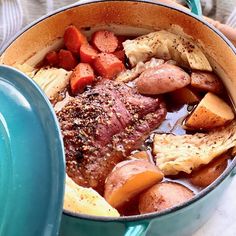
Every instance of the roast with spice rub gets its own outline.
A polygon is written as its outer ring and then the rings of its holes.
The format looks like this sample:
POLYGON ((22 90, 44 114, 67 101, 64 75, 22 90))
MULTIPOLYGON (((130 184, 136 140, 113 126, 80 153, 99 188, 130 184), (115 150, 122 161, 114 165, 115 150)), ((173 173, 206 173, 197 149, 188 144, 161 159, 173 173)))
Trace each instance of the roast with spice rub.
POLYGON ((138 94, 135 88, 131 88, 122 83, 112 81, 108 80, 104 80, 91 89, 78 96, 71 99, 57 114, 60 124, 63 136, 66 156, 67 173, 77 184, 87 187, 91 187, 103 194, 105 180, 107 176, 116 164, 126 158, 134 150, 140 147, 151 131, 158 127, 164 119, 166 114, 166 109, 164 103, 158 98, 146 97, 138 94))

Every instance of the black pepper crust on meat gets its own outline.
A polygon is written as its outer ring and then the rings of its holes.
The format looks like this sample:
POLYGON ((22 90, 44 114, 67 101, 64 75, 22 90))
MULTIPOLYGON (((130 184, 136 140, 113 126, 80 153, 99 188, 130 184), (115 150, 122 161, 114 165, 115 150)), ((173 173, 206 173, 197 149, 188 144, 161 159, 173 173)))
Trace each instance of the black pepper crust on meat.
POLYGON ((74 98, 65 105, 57 114, 60 124, 63 136, 66 156, 66 170, 68 175, 77 183, 82 186, 91 187, 103 194, 104 183, 107 176, 114 166, 128 156, 132 150, 138 149, 151 131, 158 127, 165 117, 166 113, 166 109, 164 103, 157 98, 146 97, 138 94, 134 88, 130 88, 124 84, 108 80, 101 82, 92 89, 74 98))

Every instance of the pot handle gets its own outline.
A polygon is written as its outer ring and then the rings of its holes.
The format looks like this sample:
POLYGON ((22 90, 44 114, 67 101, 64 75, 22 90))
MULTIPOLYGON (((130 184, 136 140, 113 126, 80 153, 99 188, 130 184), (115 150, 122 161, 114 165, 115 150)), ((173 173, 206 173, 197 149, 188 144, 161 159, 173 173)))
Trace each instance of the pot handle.
POLYGON ((144 234, 147 228, 148 224, 139 224, 141 225, 128 226, 124 235, 125 236, 143 236, 146 234, 144 234))
POLYGON ((199 16, 202 16, 202 9, 201 7, 200 0, 185 0, 186 3, 191 10, 191 12, 199 16))

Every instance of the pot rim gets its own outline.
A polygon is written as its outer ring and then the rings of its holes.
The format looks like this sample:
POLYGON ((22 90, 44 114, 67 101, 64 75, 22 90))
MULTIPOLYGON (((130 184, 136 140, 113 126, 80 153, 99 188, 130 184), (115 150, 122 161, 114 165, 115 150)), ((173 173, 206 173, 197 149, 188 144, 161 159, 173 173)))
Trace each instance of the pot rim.
MULTIPOLYGON (((130 216, 114 217, 96 216, 78 213, 74 213, 74 212, 63 209, 63 214, 72 217, 79 218, 92 221, 111 222, 125 222, 134 221, 147 220, 152 218, 161 217, 178 211, 185 208, 201 199, 211 192, 227 178, 236 166, 236 157, 233 160, 224 172, 211 184, 196 195, 190 200, 177 206, 168 209, 161 212, 144 214, 140 215, 130 216)), ((156 0, 125 0, 122 2, 137 2, 154 5, 158 5, 162 7, 168 8, 174 11, 178 11, 191 17, 203 24, 207 26, 211 31, 221 37, 230 48, 236 56, 236 49, 230 41, 229 39, 228 39, 218 30, 201 17, 198 16, 192 13, 176 7, 165 4, 161 2, 157 2, 156 0)), ((52 16, 64 11, 81 6, 99 3, 104 2, 103 0, 82 0, 82 1, 63 7, 51 13, 41 17, 30 24, 24 27, 21 31, 11 38, 9 42, 0 50, 0 57, 4 53, 7 48, 21 35, 26 31, 38 23, 52 16)), ((107 2, 120 2, 117 0, 107 0, 107 2)))

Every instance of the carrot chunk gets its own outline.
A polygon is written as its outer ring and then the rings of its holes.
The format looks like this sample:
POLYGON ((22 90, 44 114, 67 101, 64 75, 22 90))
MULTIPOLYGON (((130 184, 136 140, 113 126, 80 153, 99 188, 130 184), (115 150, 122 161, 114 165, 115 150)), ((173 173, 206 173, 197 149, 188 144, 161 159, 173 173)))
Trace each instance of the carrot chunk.
POLYGON ((52 51, 48 53, 47 53, 45 57, 46 63, 51 66, 57 66, 59 62, 59 58, 57 53, 56 51, 52 51))
POLYGON ((80 48, 82 44, 87 43, 87 41, 86 36, 81 33, 75 26, 71 25, 72 26, 67 27, 64 34, 64 42, 67 49, 73 53, 77 55, 79 55, 80 48))
POLYGON ((59 60, 59 65, 58 63, 59 67, 60 67, 66 70, 71 70, 75 68, 75 67, 78 63, 77 59, 73 55, 70 51, 62 49, 61 49, 58 54, 59 60))
POLYGON ((111 79, 120 73, 125 68, 124 65, 115 55, 111 54, 104 53, 100 53, 94 61, 93 66, 94 64, 94 68, 99 75, 106 78, 111 79))
POLYGON ((91 66, 87 63, 79 63, 75 68, 70 77, 70 82, 71 90, 73 94, 82 93, 87 85, 91 85, 93 82, 95 78, 93 70, 91 66))
POLYGON ((103 30, 105 31, 99 31, 95 32, 92 36, 92 45, 96 48, 101 52, 110 53, 114 52, 118 46, 118 40, 116 36, 115 36, 113 32, 107 31, 103 30))
POLYGON ((115 51, 113 54, 120 60, 124 63, 125 63, 125 54, 124 50, 117 50, 119 51, 115 51))
POLYGON ((80 58, 81 62, 88 63, 92 63, 95 58, 96 58, 98 54, 97 50, 94 49, 91 45, 87 44, 83 44, 82 46, 81 44, 80 51, 80 58))

